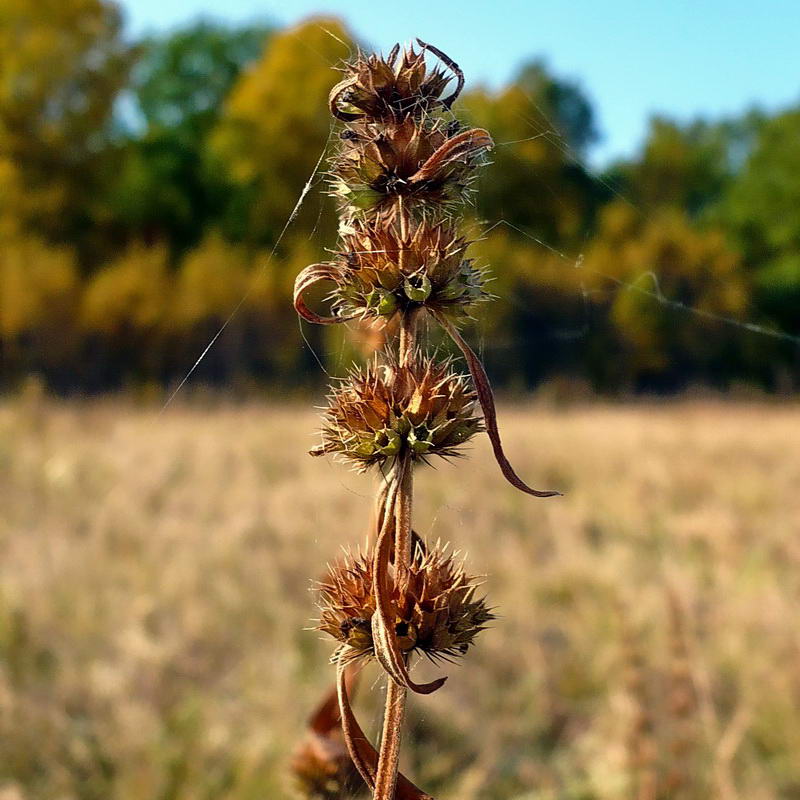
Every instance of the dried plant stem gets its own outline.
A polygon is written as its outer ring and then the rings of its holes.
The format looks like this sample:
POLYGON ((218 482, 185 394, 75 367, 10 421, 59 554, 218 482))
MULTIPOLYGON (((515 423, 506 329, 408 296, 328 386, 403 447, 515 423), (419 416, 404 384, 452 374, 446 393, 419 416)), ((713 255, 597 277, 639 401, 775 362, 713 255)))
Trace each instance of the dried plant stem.
POLYGON ((410 363, 416 344, 418 312, 413 310, 403 316, 399 334, 399 353, 398 362, 400 366, 405 366, 410 363))
MULTIPOLYGON (((389 677, 388 680, 382 737, 375 783, 374 800, 392 800, 398 771, 402 727, 404 721, 407 690, 389 677)), ((399 466, 397 477, 399 483, 395 515, 395 581, 405 580, 410 561, 412 544, 411 523, 411 513, 413 489, 413 475, 409 458, 405 457, 399 466)))
POLYGON ((393 800, 398 770, 402 728, 405 712, 407 689, 395 683, 393 679, 388 678, 383 730, 374 790, 374 800, 393 800))
MULTIPOLYGON (((405 713, 407 690, 389 677, 388 681, 381 744, 374 791, 374 800, 393 800, 398 769, 402 729, 405 713)), ((398 465, 396 479, 399 483, 395 508, 394 579, 399 583, 406 580, 412 556, 413 541, 411 520, 412 516, 413 474, 411 461, 406 453, 398 465)), ((409 362, 415 347, 417 314, 412 313, 404 316, 400 330, 398 362, 402 365, 409 362)))

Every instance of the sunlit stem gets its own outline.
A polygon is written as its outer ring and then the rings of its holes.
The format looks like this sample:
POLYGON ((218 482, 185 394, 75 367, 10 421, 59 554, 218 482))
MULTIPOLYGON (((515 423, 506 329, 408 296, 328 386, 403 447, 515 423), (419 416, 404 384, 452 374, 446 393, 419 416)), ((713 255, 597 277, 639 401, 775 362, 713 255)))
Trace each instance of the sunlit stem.
MULTIPOLYGON (((407 691, 389 678, 387 690, 382 737, 375 783, 374 800, 393 800, 397 776, 407 691)), ((406 581, 412 556, 412 525, 413 471, 409 454, 405 452, 399 465, 395 479, 399 481, 397 500, 395 507, 394 578, 399 584, 406 581)), ((414 350, 416 337, 416 314, 412 312, 403 316, 400 333, 398 361, 402 366, 410 361, 414 350)))

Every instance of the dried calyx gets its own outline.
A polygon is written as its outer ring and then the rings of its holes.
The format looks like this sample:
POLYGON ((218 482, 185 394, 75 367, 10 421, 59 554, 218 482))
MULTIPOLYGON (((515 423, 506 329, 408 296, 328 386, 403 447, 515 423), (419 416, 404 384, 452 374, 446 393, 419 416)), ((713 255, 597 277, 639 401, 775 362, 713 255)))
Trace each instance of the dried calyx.
MULTIPOLYGON (((418 545, 404 581, 392 587, 390 601, 395 614, 395 632, 400 648, 404 653, 419 652, 434 660, 449 660, 465 654, 477 635, 493 617, 484 598, 476 596, 477 578, 466 573, 462 562, 444 548, 438 546, 427 552, 418 545)), ((377 605, 372 571, 373 555, 349 555, 332 567, 320 585, 321 613, 319 628, 341 644, 334 659, 350 662, 376 655, 371 628, 377 605)))
POLYGON ((363 470, 409 454, 412 460, 425 461, 434 455, 456 456, 460 446, 483 428, 478 412, 477 397, 467 378, 451 371, 450 362, 437 362, 416 354, 407 364, 401 365, 392 360, 380 361, 377 357, 365 369, 357 369, 331 393, 323 421, 322 444, 311 451, 313 455, 336 454, 363 470))

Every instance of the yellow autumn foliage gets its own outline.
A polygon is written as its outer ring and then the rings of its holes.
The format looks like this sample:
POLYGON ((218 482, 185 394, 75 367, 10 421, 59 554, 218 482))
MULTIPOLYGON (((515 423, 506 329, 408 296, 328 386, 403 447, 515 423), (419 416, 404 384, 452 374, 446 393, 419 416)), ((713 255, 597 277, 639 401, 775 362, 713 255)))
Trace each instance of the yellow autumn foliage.
MULTIPOLYGON (((252 236, 274 241, 288 218, 332 131, 327 105, 328 93, 338 78, 334 68, 349 54, 351 37, 338 20, 319 19, 306 22, 273 37, 262 58, 242 76, 231 92, 211 142, 212 150, 226 166, 234 182, 254 188, 249 210, 249 230, 252 236)), ((318 215, 318 202, 312 212, 315 219, 318 215)))
POLYGON ((176 323, 189 326, 209 320, 216 320, 227 317, 243 299, 248 289, 248 262, 244 249, 226 242, 218 235, 212 233, 196 248, 188 253, 180 267, 176 282, 176 295, 171 311, 176 323))
POLYGON ((0 336, 10 340, 61 321, 71 313, 78 285, 75 256, 69 248, 48 246, 39 239, 29 236, 4 236, 0 241, 0 336))
POLYGON ((48 236, 66 231, 69 218, 83 204, 92 204, 91 187, 101 151, 114 101, 125 81, 130 60, 130 49, 121 38, 121 11, 115 4, 101 0, 4 0, 0 7, 0 186, 0 217, 19 218, 48 236))
POLYGON ((111 334, 128 329, 143 331, 154 329, 162 323, 171 303, 171 281, 168 271, 168 251, 163 245, 146 246, 141 243, 134 243, 114 262, 97 273, 88 284, 83 294, 81 312, 82 322, 89 330, 100 333, 111 334))

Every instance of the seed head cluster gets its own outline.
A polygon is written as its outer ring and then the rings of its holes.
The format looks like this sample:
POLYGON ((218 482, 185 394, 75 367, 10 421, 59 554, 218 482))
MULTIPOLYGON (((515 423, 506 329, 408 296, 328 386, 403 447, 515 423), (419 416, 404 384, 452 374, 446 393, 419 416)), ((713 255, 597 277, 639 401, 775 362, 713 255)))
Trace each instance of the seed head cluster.
MULTIPOLYGON (((402 652, 418 651, 432 659, 452 659, 465 654, 478 634, 493 617, 483 597, 476 596, 478 579, 465 573, 464 565, 445 548, 437 546, 427 553, 417 546, 406 580, 392 588, 391 600, 396 611, 395 631, 402 652)), ((341 643, 335 658, 351 661, 375 656, 371 622, 376 609, 371 557, 361 554, 349 555, 331 567, 319 587, 321 599, 321 616, 318 628, 341 643)))
POLYGON ((426 63, 423 50, 417 51, 412 46, 400 52, 399 46, 394 46, 387 59, 375 54, 366 55, 359 54, 353 62, 347 65, 345 78, 332 89, 330 100, 331 110, 334 116, 345 121, 352 121, 364 118, 383 121, 399 121, 409 117, 417 118, 438 105, 448 107, 453 97, 441 98, 451 78, 444 69, 437 67, 430 71, 426 63), (346 105, 350 110, 343 110, 342 104, 346 105))
POLYGON ((449 361, 439 362, 416 353, 408 364, 400 365, 396 361, 376 358, 363 369, 356 369, 331 394, 324 414, 323 443, 311 451, 313 455, 336 454, 361 471, 407 455, 414 461, 426 461, 433 455, 456 456, 460 446, 482 429, 476 395, 467 378, 452 371, 449 361))
POLYGON ((484 130, 461 130, 460 124, 441 117, 417 119, 410 116, 400 122, 376 123, 359 121, 348 124, 341 137, 342 147, 333 162, 332 193, 349 214, 377 215, 382 219, 394 219, 399 215, 398 198, 412 217, 430 217, 445 211, 453 212, 453 206, 468 198, 474 177, 474 169, 483 162, 485 152, 492 142, 484 130))
POLYGON ((421 221, 413 223, 404 231, 397 221, 377 225, 356 218, 341 229, 342 250, 336 263, 340 271, 335 280, 335 288, 330 297, 334 313, 344 318, 392 318, 424 307, 444 313, 455 319, 466 318, 479 301, 487 298, 485 272, 466 256, 467 241, 458 235, 451 224, 444 220, 433 225, 421 221))

